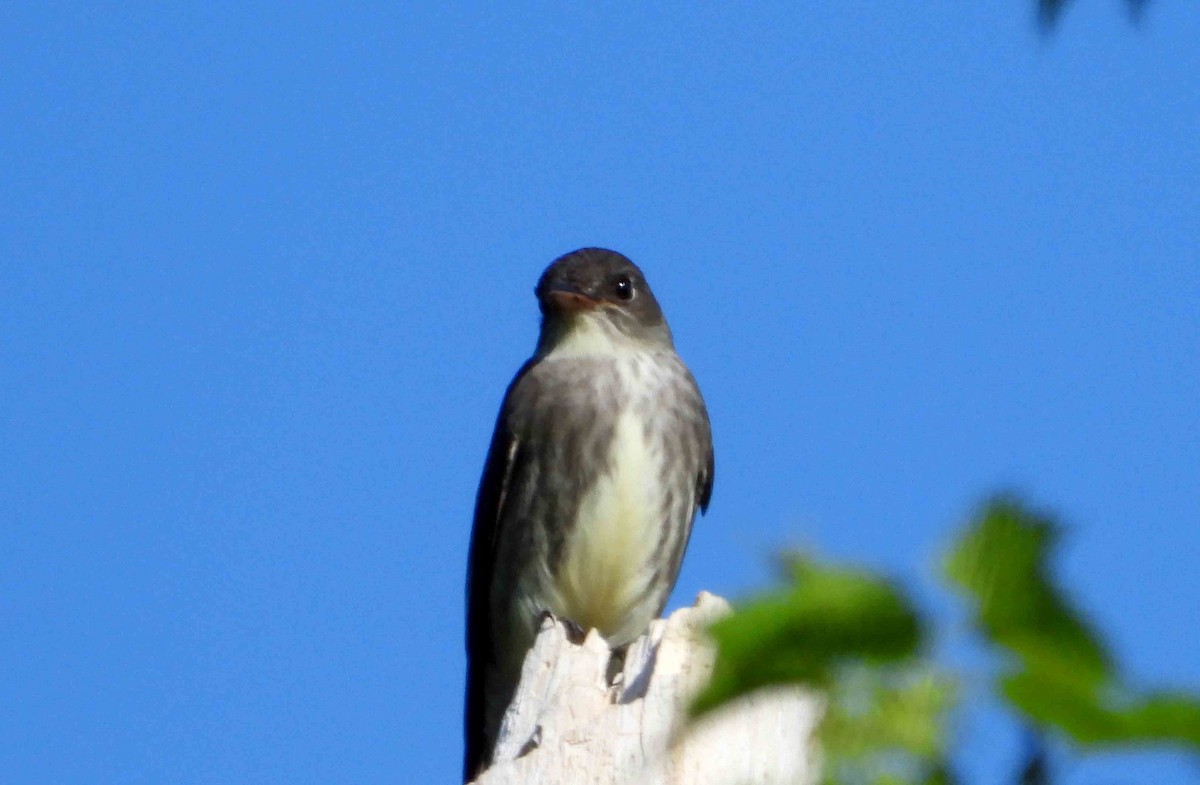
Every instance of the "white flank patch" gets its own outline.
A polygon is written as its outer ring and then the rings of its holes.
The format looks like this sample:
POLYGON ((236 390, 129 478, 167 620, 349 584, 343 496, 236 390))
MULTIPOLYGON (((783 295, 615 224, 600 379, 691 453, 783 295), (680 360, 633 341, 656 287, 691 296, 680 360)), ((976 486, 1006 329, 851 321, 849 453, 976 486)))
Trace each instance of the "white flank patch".
POLYGON ((662 457, 646 443, 641 419, 626 411, 617 420, 609 461, 614 471, 601 477, 588 492, 582 504, 565 549, 565 562, 555 585, 560 613, 585 627, 598 629, 611 643, 623 643, 642 631, 658 608, 649 606, 655 599, 644 597, 648 563, 657 544, 662 521, 660 515, 659 470, 662 457), (640 600, 647 608, 635 607, 640 600))

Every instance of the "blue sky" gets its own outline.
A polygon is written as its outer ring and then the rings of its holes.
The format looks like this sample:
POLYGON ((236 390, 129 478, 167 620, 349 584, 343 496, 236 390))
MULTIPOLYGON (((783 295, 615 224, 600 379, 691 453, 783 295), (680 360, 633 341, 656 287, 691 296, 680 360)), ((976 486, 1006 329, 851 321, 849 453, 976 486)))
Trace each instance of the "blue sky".
MULTIPOLYGON (((1200 605, 1200 253, 1200 6, 1160 0, 1132 27, 1117 2, 1078 0, 1049 40, 1035 34, 1031 3, 762 4, 750 9, 664 5, 449 7, 42 5, 4 10, 0 93, 0 706, 0 770, 10 783, 457 783, 461 751, 462 591, 473 494, 501 392, 536 339, 535 277, 555 255, 592 243, 620 249, 644 267, 708 401, 718 450, 714 504, 697 527, 672 606, 705 588, 734 598, 769 584, 771 553, 791 544, 893 573, 946 622, 945 659, 981 676, 987 663, 963 643, 962 618, 932 577, 939 549, 983 495, 1014 488, 1070 524, 1058 567, 1139 685, 1200 687, 1195 614, 1200 605)), ((1021 752, 1019 729, 993 710, 961 716, 962 766, 974 783, 1000 783, 1021 752)), ((1197 768, 1172 755, 1112 756, 1085 764, 1060 751, 1062 782, 1194 782, 1197 768)))

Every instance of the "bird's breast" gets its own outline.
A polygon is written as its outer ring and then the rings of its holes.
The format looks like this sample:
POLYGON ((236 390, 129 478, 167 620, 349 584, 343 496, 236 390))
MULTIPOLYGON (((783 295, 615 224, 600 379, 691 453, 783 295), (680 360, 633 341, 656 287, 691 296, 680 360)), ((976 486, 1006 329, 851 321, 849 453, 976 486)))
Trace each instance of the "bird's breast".
POLYGON ((598 629, 611 643, 620 644, 639 634, 658 611, 662 598, 653 590, 657 577, 653 566, 655 554, 663 546, 664 506, 662 479, 662 448, 638 411, 632 407, 616 415, 606 466, 586 489, 568 531, 561 560, 553 580, 554 611, 588 628, 598 629))

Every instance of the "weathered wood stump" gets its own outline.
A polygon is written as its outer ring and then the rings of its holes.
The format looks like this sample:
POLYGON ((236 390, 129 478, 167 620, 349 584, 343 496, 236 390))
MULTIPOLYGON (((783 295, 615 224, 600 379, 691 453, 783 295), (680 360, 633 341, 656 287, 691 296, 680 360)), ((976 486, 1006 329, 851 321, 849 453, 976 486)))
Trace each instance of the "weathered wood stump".
POLYGON ((818 771, 817 751, 811 737, 821 710, 821 699, 799 688, 782 688, 756 693, 722 709, 684 729, 684 714, 688 700, 708 681, 715 653, 703 629, 730 609, 726 601, 703 592, 694 605, 652 623, 646 634, 631 643, 619 672, 610 678, 610 651, 604 640, 594 631, 581 644, 571 643, 567 627, 548 618, 524 663, 520 686, 503 722, 493 765, 475 781, 480 785, 774 785, 778 783, 815 783, 818 771))

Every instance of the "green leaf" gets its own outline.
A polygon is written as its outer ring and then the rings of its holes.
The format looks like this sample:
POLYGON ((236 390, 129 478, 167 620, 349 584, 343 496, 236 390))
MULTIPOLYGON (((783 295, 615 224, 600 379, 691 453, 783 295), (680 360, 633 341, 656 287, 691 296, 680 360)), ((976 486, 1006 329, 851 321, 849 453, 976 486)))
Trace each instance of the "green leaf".
POLYGON ((946 563, 946 574, 975 600, 977 625, 986 636, 1040 671, 1082 685, 1099 685, 1110 679, 1112 667, 1110 658, 1093 632, 1049 578, 1047 563, 1058 535, 1058 528, 1052 521, 1029 514, 1013 501, 1002 498, 989 504, 951 552, 946 563))
POLYGON ((1052 521, 1032 514, 1010 499, 991 501, 948 556, 945 573, 974 601, 975 625, 986 639, 1010 653, 1010 668, 998 678, 999 690, 1012 706, 1042 728, 1059 729, 1080 746, 1110 746, 1140 744, 1176 744, 1200 750, 1200 699, 1178 691, 1141 694, 1121 684, 1111 659, 1100 640, 1051 580, 1048 565, 1058 530, 1052 521))
POLYGON ((1132 740, 1147 742, 1169 742, 1186 744, 1200 751, 1200 699, 1180 692, 1157 692, 1137 700, 1120 711, 1125 718, 1128 737, 1132 740))
POLYGON ((833 759, 848 760, 865 759, 885 751, 893 751, 923 759, 941 756, 944 752, 943 715, 953 705, 955 690, 951 680, 926 667, 881 667, 859 665, 841 668, 827 692, 828 703, 819 731, 819 737, 825 754, 833 759))
POLYGON ((825 694, 826 708, 816 734, 823 754, 822 777, 824 785, 953 785, 953 775, 947 761, 946 716, 954 704, 957 690, 952 680, 926 661, 909 661, 879 665, 857 663, 837 667, 825 694))
POLYGON ((881 663, 909 657, 920 644, 921 632, 917 615, 907 599, 887 581, 861 571, 821 566, 797 556, 790 563, 795 584, 791 590, 745 603, 732 615, 714 624, 709 631, 716 642, 718 654, 711 682, 693 703, 693 714, 700 715, 753 690, 770 685, 804 683, 821 689, 830 683, 832 666, 850 660, 881 663))
POLYGON ((1042 674, 1024 672, 1002 678, 1001 690, 1011 703, 1041 725, 1060 728, 1079 744, 1105 747, 1135 744, 1177 744, 1200 749, 1200 700, 1182 693, 1162 692, 1124 700, 1113 696, 1110 689, 1098 694, 1091 691, 1078 691, 1070 684, 1057 681, 1042 674))
POLYGON ((1097 743, 1121 738, 1122 729, 1120 722, 1101 707, 1094 689, 1081 687, 1077 682, 1063 680, 1047 674, 1029 670, 1001 677, 999 681, 1000 692, 1012 705, 1041 727, 1054 727, 1065 732, 1076 741, 1097 743))

